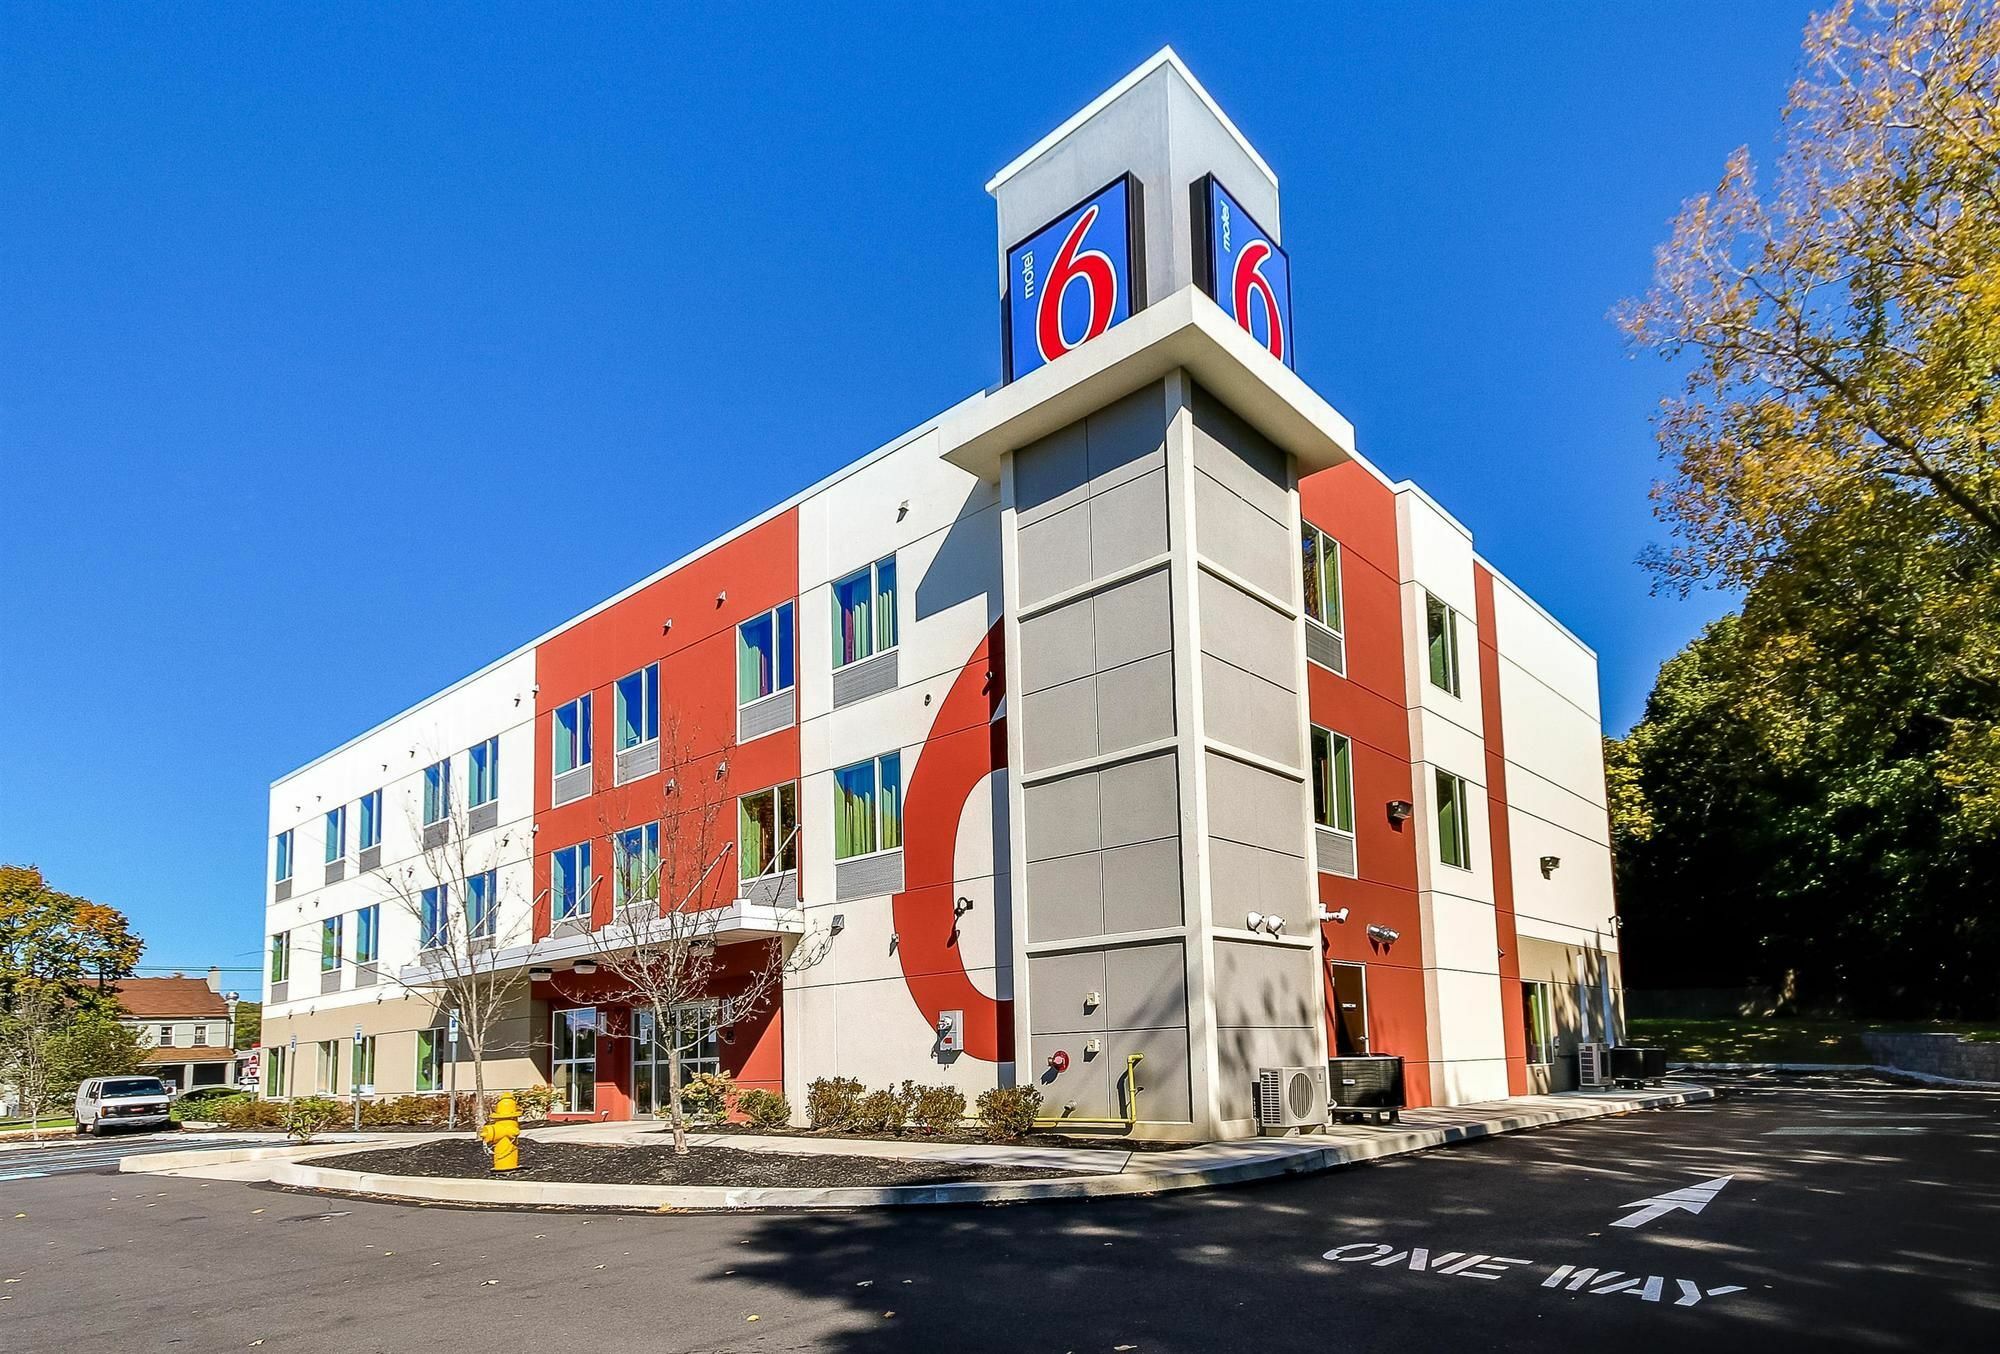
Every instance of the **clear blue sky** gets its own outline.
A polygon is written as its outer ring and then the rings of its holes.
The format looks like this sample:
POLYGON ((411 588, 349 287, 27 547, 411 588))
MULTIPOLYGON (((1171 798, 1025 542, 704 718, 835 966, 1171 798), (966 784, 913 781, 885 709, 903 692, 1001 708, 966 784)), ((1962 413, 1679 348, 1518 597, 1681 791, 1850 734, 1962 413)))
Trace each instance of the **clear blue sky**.
POLYGON ((1302 374, 1355 422, 1363 451, 1391 475, 1415 478, 1472 527, 1482 551, 1599 650, 1608 727, 1635 719, 1656 669, 1721 603, 1656 600, 1634 556, 1659 535, 1645 496, 1657 470, 1648 418, 1670 375, 1655 358, 1628 356, 1605 314, 1640 286, 1677 203, 1712 183, 1733 146, 1769 150, 1808 6, 1677 1, 1674 5, 1509 5, 1238 7, 1009 5, 974 18, 927 6, 891 22, 839 6, 567 7, 338 6, 316 15, 252 7, 7 5, 0 35, 0 859, 40 863, 58 885, 124 907, 149 941, 148 964, 254 966, 259 958, 267 783, 998 377, 990 174, 1162 44, 1172 43, 1280 174, 1302 374))

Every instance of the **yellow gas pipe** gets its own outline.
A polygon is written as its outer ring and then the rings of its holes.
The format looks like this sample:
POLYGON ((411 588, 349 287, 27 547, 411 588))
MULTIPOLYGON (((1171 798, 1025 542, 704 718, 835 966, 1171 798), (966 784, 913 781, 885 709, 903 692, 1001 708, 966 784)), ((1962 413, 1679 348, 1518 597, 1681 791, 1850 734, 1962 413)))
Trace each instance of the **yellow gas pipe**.
POLYGON ((1136 1081, 1136 1066, 1145 1059, 1143 1052, 1127 1055, 1125 1077, 1128 1093, 1129 1114, 1121 1119, 1060 1116, 1052 1119, 1044 1118, 1035 1120, 1036 1127, 1058 1127, 1070 1125, 1120 1127, 1130 1132, 1138 1122, 1138 1096, 1140 1089, 1136 1081))

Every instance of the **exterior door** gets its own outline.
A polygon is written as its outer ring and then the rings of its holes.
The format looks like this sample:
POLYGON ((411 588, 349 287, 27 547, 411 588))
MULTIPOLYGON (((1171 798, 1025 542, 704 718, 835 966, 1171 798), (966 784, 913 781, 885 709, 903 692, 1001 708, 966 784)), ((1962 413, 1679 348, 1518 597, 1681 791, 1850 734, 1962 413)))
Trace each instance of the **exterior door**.
POLYGON ((1334 1056, 1351 1056, 1368 1054, 1372 1051, 1369 1042, 1365 965, 1353 963, 1329 962, 1327 966, 1332 984, 1334 1004, 1334 1056))
POLYGON ((662 1034, 651 1010, 634 1012, 633 1077, 635 1114, 659 1116, 670 1107, 671 1040, 679 1042, 682 1085, 698 1073, 712 1073, 720 1071, 720 1044, 714 1003, 701 1002, 675 1007, 669 1012, 670 1029, 662 1034))

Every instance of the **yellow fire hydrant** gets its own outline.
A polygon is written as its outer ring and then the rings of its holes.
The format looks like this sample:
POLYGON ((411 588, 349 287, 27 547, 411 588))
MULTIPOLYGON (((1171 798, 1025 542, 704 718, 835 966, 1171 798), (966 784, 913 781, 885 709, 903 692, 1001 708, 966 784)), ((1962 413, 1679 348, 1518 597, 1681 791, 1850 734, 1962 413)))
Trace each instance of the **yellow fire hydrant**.
POLYGON ((519 1148, 516 1140, 520 1133, 520 1109, 514 1096, 509 1092, 502 1096, 494 1108, 489 1122, 480 1129, 480 1136, 492 1149, 491 1169, 496 1172, 505 1172, 517 1169, 519 1165, 519 1148))

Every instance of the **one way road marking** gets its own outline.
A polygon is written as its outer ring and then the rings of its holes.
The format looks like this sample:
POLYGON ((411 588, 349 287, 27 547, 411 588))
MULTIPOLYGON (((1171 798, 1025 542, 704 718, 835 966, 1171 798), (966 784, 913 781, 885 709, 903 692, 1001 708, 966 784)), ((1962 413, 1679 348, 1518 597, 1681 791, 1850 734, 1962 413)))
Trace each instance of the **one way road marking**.
POLYGON ((1630 1203, 1623 1207, 1639 1210, 1610 1224, 1616 1227, 1636 1228, 1676 1210, 1682 1210, 1698 1215, 1734 1177, 1724 1176, 1630 1203))

